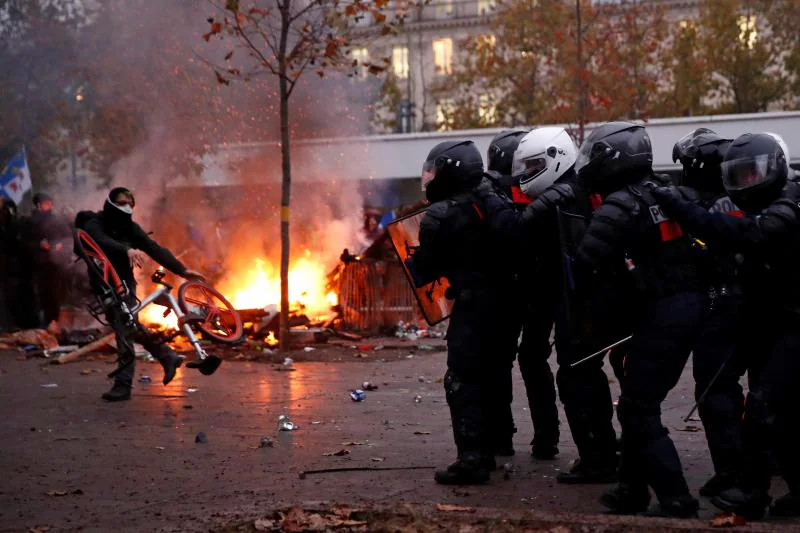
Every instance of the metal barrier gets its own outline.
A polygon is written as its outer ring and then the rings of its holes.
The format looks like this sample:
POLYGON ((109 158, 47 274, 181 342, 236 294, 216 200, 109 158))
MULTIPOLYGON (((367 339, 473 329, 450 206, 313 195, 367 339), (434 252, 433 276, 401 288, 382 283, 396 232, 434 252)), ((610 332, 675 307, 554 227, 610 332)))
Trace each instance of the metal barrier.
POLYGON ((338 279, 338 294, 345 327, 362 333, 373 334, 385 328, 394 328, 399 321, 410 322, 419 322, 421 318, 415 296, 409 285, 401 266, 395 261, 382 261, 362 260, 343 265, 338 279))

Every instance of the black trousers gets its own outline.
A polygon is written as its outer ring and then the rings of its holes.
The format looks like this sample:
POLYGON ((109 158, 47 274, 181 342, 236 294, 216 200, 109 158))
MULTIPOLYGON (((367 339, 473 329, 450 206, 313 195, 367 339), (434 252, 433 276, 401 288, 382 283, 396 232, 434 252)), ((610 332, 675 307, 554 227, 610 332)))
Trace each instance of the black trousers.
POLYGON ((661 502, 689 493, 677 451, 661 421, 661 405, 668 393, 678 382, 684 367, 700 333, 704 314, 706 297, 698 293, 686 292, 655 300, 647 304, 628 347, 622 392, 618 407, 618 417, 622 426, 622 456, 620 466, 620 481, 643 490, 648 486, 652 487, 661 502))
POLYGON ((743 423, 743 458, 741 472, 742 485, 747 489, 769 490, 771 475, 769 463, 770 447, 774 450, 781 473, 793 494, 800 494, 800 424, 800 340, 800 324, 796 320, 781 324, 767 324, 762 320, 761 327, 748 327, 748 331, 760 341, 760 348, 753 354, 751 370, 751 387, 746 399, 743 423))
POLYGON ((53 263, 44 262, 35 264, 33 270, 33 277, 39 304, 43 313, 43 320, 45 327, 53 321, 58 319, 61 305, 64 299, 66 282, 59 266, 53 263))
POLYGON ((698 405, 698 412, 703 423, 710 453, 716 474, 735 476, 741 462, 742 448, 742 418, 744 406, 744 394, 739 380, 746 370, 743 353, 736 347, 740 346, 742 322, 741 317, 741 298, 733 294, 715 296, 708 300, 708 306, 701 334, 693 352, 693 371, 695 382, 695 397, 698 402, 702 394, 707 390, 705 397, 698 405))

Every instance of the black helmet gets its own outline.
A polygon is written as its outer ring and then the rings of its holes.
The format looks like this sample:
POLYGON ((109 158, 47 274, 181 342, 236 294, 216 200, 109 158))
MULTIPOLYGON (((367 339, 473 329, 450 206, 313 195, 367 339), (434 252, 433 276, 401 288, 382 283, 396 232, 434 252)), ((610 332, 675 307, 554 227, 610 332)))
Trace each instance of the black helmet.
POLYGON ((441 201, 459 192, 471 189, 479 183, 483 174, 483 162, 479 150, 472 141, 447 141, 437 144, 430 152, 422 168, 422 189, 426 194, 427 199, 431 202, 441 201))
POLYGON ((673 162, 680 162, 683 167, 683 184, 701 191, 720 192, 724 190, 721 180, 721 171, 720 166, 732 140, 721 137, 711 130, 706 128, 698 128, 685 136, 674 145, 672 154, 673 162))
POLYGON ((721 165, 723 184, 731 199, 736 205, 749 212, 756 212, 765 208, 774 201, 787 181, 788 175, 788 167, 784 151, 775 138, 768 134, 748 134, 740 135, 732 142, 721 165))
POLYGON ((591 192, 610 193, 638 180, 646 173, 651 172, 653 159, 651 141, 643 125, 626 122, 610 122, 593 129, 581 146, 575 166, 575 170, 591 192))
POLYGON ((518 129, 516 130, 504 130, 497 134, 491 141, 487 154, 487 170, 491 171, 495 171, 505 176, 510 176, 512 167, 513 155, 519 144, 521 139, 530 131, 518 129))

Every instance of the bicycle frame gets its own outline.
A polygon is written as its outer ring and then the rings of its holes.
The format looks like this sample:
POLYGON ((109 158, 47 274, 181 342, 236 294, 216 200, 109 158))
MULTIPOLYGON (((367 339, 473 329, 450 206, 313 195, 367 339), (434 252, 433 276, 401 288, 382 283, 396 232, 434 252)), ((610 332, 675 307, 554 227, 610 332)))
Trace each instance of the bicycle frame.
POLYGON ((182 312, 176 299, 171 293, 172 287, 161 282, 158 282, 161 286, 147 296, 131 311, 135 317, 146 306, 161 298, 165 298, 169 304, 168 308, 176 315, 180 329, 187 338, 201 360, 205 360, 208 355, 200 344, 196 336, 186 321, 186 315, 182 312))

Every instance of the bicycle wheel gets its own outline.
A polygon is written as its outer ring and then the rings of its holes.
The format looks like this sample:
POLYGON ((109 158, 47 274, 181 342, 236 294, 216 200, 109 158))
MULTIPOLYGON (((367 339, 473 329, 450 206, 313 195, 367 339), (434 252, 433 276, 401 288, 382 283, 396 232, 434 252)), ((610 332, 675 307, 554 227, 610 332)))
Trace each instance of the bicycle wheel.
POLYGON ((90 278, 95 283, 100 285, 101 289, 105 289, 116 294, 121 297, 125 296, 127 289, 108 258, 97 243, 84 230, 76 229, 73 236, 76 247, 75 253, 87 264, 90 278))
POLYGON ((243 327, 241 319, 231 303, 220 293, 212 287, 202 282, 196 281, 187 281, 180 286, 178 292, 178 302, 181 309, 184 313, 201 317, 202 321, 194 323, 204 335, 217 342, 232 344, 237 343, 243 335, 243 327))

